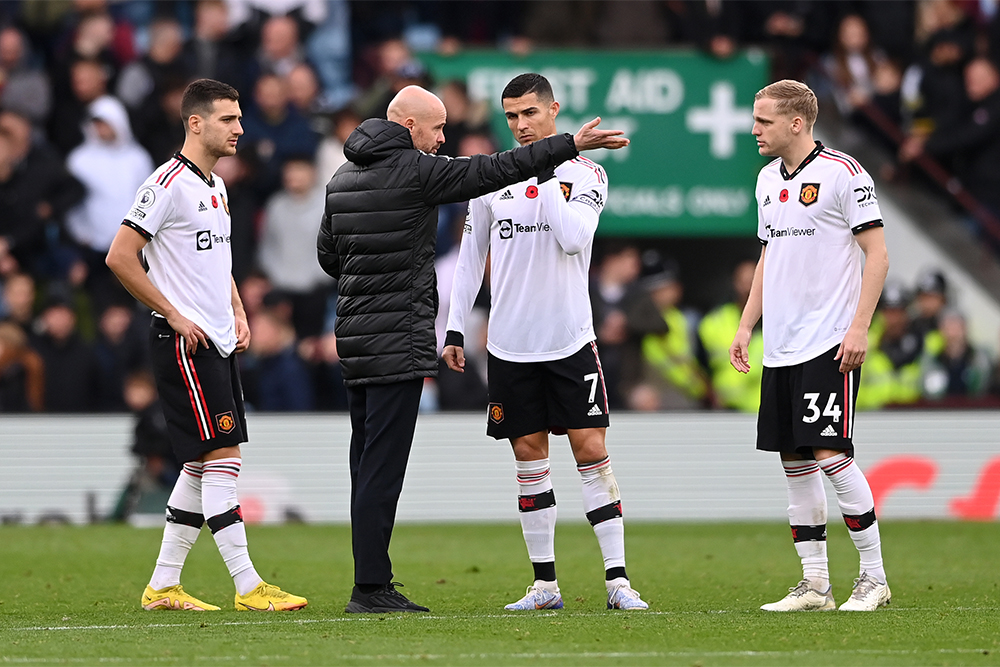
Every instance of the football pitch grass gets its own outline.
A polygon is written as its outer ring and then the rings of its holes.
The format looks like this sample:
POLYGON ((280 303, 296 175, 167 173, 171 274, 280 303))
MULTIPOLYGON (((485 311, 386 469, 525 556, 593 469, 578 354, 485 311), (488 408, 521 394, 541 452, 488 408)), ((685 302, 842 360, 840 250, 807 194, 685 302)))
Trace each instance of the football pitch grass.
MULTIPOLYGON (((557 530, 558 577, 566 608, 555 612, 506 612, 502 606, 519 598, 532 578, 518 524, 400 525, 395 531, 392 552, 396 577, 407 585, 401 592, 433 610, 428 614, 348 615, 343 612, 352 584, 350 536, 347 526, 248 526, 251 555, 264 579, 311 600, 306 610, 286 613, 234 612, 232 584, 206 528, 188 559, 183 581, 187 590, 224 608, 219 612, 145 612, 138 603, 159 549, 160 530, 119 527, 0 527, 0 664, 268 665, 1000 665, 1000 542, 996 523, 886 522, 881 527, 893 604, 870 614, 838 612, 771 614, 757 610, 760 604, 778 599, 799 579, 800 569, 786 525, 778 523, 631 523, 626 526, 628 570, 634 586, 651 605, 648 612, 607 611, 600 554, 590 526, 582 523, 561 523, 557 530)), ((829 548, 834 592, 838 603, 847 599, 858 561, 845 526, 830 524, 829 548)))

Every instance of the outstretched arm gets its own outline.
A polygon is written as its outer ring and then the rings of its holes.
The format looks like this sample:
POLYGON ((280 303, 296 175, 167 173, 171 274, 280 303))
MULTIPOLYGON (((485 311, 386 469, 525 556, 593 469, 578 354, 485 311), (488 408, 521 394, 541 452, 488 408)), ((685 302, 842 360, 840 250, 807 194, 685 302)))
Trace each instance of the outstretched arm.
POLYGON ((599 117, 583 126, 575 136, 559 134, 500 153, 452 159, 444 156, 421 155, 418 164, 424 201, 431 205, 469 200, 528 179, 553 169, 558 165, 577 156, 581 150, 601 148, 622 148, 630 143, 621 130, 598 130, 599 117))

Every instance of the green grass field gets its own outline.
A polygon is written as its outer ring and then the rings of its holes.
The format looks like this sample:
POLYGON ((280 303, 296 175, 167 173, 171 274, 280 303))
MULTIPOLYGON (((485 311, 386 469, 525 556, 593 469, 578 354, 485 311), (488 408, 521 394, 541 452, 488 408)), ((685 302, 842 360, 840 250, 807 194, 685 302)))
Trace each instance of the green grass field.
MULTIPOLYGON (((825 613, 767 614, 756 607, 780 597, 799 579, 799 566, 786 525, 775 523, 664 524, 632 522, 627 527, 628 569, 634 585, 652 605, 649 612, 607 612, 600 555, 589 525, 566 523, 557 528, 558 574, 567 608, 557 612, 513 614, 502 609, 530 584, 530 571, 518 525, 404 525, 397 528, 393 544, 394 568, 407 596, 431 608, 432 614, 361 616, 343 614, 352 583, 349 529, 343 526, 249 527, 251 553, 264 579, 311 599, 309 607, 299 612, 266 614, 232 611, 233 586, 206 529, 189 558, 183 582, 188 590, 224 608, 222 612, 144 612, 137 604, 158 550, 160 531, 122 527, 0 527, 0 663, 55 664, 310 665, 513 665, 1000 665, 1000 541, 993 523, 889 522, 882 526, 884 554, 894 595, 892 606, 870 614, 825 613)), ((857 573, 857 556, 844 526, 831 524, 829 546, 835 597, 843 602, 857 573)))

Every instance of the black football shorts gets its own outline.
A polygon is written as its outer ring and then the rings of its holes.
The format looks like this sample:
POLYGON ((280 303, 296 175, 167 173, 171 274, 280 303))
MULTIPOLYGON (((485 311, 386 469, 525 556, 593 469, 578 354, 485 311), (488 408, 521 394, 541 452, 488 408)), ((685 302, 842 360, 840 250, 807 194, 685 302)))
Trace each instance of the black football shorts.
POLYGON ((208 350, 200 345, 193 355, 188 354, 183 338, 172 329, 163 318, 154 316, 150 331, 152 365, 173 450, 179 462, 199 460, 207 452, 224 447, 239 445, 247 440, 247 432, 242 387, 235 352, 224 358, 210 341, 208 350))
POLYGON ((589 342, 571 356, 557 360, 542 362, 509 362, 490 354, 488 358, 488 386, 489 396, 487 434, 497 439, 514 438, 542 431, 563 434, 569 429, 608 427, 609 422, 607 399, 603 373, 595 342, 589 342))
POLYGON ((800 364, 784 367, 763 367, 762 372, 761 397, 757 429, 757 450, 811 454, 812 448, 844 450, 852 454, 855 407, 861 368, 844 374, 839 371, 840 361, 834 359, 839 345, 815 358, 800 364))

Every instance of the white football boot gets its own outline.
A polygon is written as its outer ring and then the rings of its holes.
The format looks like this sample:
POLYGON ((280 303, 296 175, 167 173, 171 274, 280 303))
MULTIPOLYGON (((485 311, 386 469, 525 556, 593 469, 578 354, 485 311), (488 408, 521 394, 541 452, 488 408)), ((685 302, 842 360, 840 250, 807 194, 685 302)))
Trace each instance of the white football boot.
POLYGON ((789 589, 788 595, 776 602, 762 605, 760 609, 766 611, 782 612, 795 611, 827 611, 836 609, 836 604, 832 592, 832 587, 824 593, 811 588, 808 580, 803 579, 796 586, 789 589))
POLYGON ((630 583, 627 579, 620 578, 606 582, 608 591, 607 609, 635 610, 643 610, 648 609, 648 605, 645 601, 641 600, 639 593, 630 587, 630 583))
POLYGON ((525 596, 516 602, 506 605, 504 609, 515 611, 553 609, 561 609, 564 605, 558 586, 553 589, 545 587, 545 583, 537 579, 533 585, 528 587, 525 596))
POLYGON ((840 611, 873 611, 882 606, 888 605, 891 601, 891 593, 887 584, 876 581, 865 571, 854 583, 853 591, 849 599, 839 607, 840 611))

